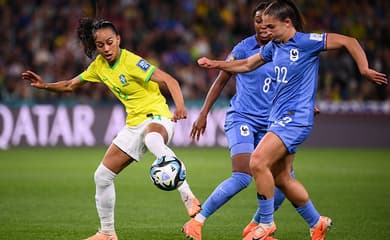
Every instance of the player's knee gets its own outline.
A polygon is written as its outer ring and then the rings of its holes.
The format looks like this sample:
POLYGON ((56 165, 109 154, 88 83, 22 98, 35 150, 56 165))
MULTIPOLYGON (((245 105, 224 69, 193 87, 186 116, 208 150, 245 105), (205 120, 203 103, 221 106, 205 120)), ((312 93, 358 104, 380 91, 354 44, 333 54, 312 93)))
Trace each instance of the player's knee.
POLYGON ((97 187, 104 187, 109 185, 112 184, 113 181, 116 175, 115 173, 114 173, 102 164, 100 164, 96 170, 94 174, 94 180, 97 187))
POLYGON ((256 175, 257 174, 262 173, 268 170, 269 167, 261 161, 258 161, 258 159, 252 157, 249 164, 252 175, 256 175))

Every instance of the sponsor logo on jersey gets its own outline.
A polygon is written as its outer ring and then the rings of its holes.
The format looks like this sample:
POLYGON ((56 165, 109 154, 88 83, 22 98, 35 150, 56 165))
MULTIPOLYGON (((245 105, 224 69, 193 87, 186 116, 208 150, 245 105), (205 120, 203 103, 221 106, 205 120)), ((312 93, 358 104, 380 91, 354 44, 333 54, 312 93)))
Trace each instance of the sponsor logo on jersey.
POLYGON ((142 70, 146 72, 150 67, 151 66, 146 60, 142 59, 140 59, 137 64, 138 67, 142 69, 142 70))
POLYGON ((291 49, 290 52, 290 60, 294 62, 298 60, 299 58, 299 52, 298 50, 294 48, 295 49, 291 49))
POLYGON ((312 40, 318 41, 322 41, 322 38, 323 34, 313 33, 312 32, 309 36, 309 39, 312 40))
POLYGON ((240 132, 242 136, 249 136, 250 132, 249 131, 249 127, 246 125, 241 125, 240 128, 240 132))

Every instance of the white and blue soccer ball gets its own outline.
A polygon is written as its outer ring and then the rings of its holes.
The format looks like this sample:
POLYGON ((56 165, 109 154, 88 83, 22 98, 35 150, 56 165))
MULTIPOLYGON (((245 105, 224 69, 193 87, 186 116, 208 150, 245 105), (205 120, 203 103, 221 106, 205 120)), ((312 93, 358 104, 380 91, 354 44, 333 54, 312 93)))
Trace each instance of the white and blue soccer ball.
POLYGON ((151 166, 150 171, 150 177, 153 182, 155 186, 162 190, 169 191, 177 189, 186 179, 186 169, 184 164, 181 160, 176 157, 172 156, 162 156, 154 161, 151 166))

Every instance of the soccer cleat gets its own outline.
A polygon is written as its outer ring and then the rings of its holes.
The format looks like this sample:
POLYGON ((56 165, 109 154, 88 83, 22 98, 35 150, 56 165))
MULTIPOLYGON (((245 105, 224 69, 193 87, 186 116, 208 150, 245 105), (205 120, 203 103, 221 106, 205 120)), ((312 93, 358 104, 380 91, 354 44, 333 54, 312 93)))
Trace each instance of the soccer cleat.
POLYGON ((245 238, 246 235, 258 226, 258 223, 251 221, 244 229, 242 232, 242 236, 245 238))
MULTIPOLYGON (((244 229, 242 233, 242 235, 245 239, 245 236, 255 229, 258 225, 258 223, 251 221, 244 229)), ((265 239, 266 240, 279 240, 270 236, 265 239)))
POLYGON ((244 240, 270 240, 275 239, 271 236, 275 233, 276 229, 276 226, 274 222, 273 222, 269 224, 263 224, 261 223, 259 224, 242 239, 244 240))
POLYGON ((117 235, 115 233, 111 234, 107 234, 103 233, 100 231, 99 230, 96 234, 84 240, 118 240, 117 235))
POLYGON ((190 220, 183 226, 181 230, 185 235, 187 238, 195 240, 200 240, 202 239, 201 234, 202 236, 201 232, 203 225, 203 224, 199 222, 192 218, 191 220, 190 220))
POLYGON ((188 197, 184 200, 184 204, 187 212, 190 217, 194 217, 195 215, 201 211, 201 205, 199 200, 194 196, 193 198, 188 197))
POLYGON ((324 240, 327 232, 331 227, 332 225, 332 221, 329 217, 321 216, 319 220, 315 226, 310 229, 310 235, 312 240, 324 240))

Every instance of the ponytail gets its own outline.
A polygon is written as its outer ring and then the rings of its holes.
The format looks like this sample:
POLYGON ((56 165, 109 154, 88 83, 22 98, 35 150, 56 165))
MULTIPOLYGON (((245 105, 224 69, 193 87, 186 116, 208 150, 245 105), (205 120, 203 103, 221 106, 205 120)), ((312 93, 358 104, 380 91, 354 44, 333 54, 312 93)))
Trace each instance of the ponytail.
POLYGON ((93 35, 94 25, 94 21, 92 18, 84 17, 79 20, 79 24, 77 30, 77 34, 79 39, 82 43, 84 48, 84 52, 87 57, 91 59, 92 59, 96 51, 96 47, 93 35))

